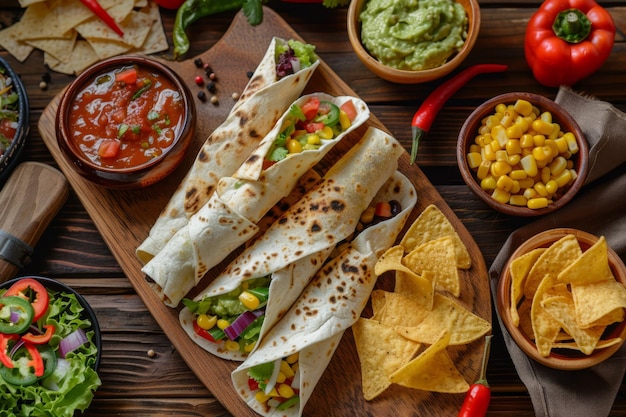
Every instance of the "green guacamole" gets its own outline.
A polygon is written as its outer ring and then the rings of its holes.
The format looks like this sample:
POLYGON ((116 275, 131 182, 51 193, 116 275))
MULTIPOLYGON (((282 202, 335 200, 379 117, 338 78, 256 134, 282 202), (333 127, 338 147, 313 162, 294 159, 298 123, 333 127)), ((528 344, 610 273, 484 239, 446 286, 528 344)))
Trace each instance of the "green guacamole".
POLYGON ((453 0, 368 0, 359 16, 362 24, 361 35, 363 44, 374 57, 387 66, 403 70, 423 70, 440 66, 461 49, 467 36, 468 24, 468 17, 462 5, 453 0))

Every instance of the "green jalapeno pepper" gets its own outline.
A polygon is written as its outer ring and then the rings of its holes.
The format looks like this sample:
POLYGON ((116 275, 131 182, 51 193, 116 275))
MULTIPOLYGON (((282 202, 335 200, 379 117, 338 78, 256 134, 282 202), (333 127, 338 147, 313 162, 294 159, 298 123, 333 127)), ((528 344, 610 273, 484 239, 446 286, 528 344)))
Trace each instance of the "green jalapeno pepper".
POLYGON ((30 326, 33 320, 34 310, 30 302, 18 296, 5 296, 0 298, 0 333, 13 334, 18 334, 23 332, 30 326))

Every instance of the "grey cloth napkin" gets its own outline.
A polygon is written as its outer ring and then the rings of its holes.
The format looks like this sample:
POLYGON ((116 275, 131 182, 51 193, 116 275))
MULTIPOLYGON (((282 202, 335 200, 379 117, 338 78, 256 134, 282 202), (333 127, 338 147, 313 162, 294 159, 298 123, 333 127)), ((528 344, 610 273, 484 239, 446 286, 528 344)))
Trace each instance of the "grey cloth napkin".
MULTIPOLYGON (((515 231, 508 237, 489 270, 491 290, 494 298, 500 274, 508 258, 517 247, 528 238, 544 230, 560 227, 572 227, 600 236, 605 236, 608 243, 622 259, 626 259, 626 199, 623 194, 626 189, 626 170, 623 165, 626 160, 626 115, 609 103, 579 94, 568 88, 561 86, 555 101, 571 113, 585 134, 590 147, 590 171, 583 187, 579 193, 567 206, 552 214, 542 217, 515 231)), ((498 320, 505 343, 520 378, 527 388, 537 417, 600 417, 609 415, 626 370, 626 344, 608 360, 601 364, 582 371, 561 371, 546 367, 530 359, 523 353, 512 339, 498 316, 498 320)))

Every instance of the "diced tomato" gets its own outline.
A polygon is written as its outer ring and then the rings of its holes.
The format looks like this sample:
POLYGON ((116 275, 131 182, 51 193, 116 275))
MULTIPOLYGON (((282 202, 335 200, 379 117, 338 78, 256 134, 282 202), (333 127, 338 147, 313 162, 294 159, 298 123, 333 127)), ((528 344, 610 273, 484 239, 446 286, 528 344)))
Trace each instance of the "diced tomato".
POLYGON ((116 73, 115 77, 116 81, 121 82, 123 82, 127 84, 135 84, 137 81, 137 72, 136 68, 133 67, 125 70, 118 73, 116 73))
POLYGON ((105 140, 101 142, 101 143, 98 149, 98 155, 103 158, 112 158, 116 157, 119 151, 120 147, 120 142, 116 140, 105 140))
POLYGON ((340 109, 344 111, 348 117, 351 122, 356 118, 357 112, 356 108, 352 100, 348 100, 340 106, 340 109))
POLYGON ((321 122, 310 122, 305 125, 305 130, 309 133, 313 133, 319 131, 323 129, 325 125, 321 122))
POLYGON ((248 383, 249 389, 252 391, 256 391, 258 388, 259 390, 259 384, 256 380, 252 378, 248 378, 248 383))
POLYGON ((388 202, 380 202, 376 204, 375 211, 375 216, 386 218, 388 218, 392 217, 391 206, 388 202))
POLYGON ((54 325, 44 325, 45 333, 41 335, 35 335, 30 332, 22 336, 22 339, 27 342, 34 344, 44 344, 49 342, 54 334, 56 329, 54 325))
POLYGON ((217 343, 217 342, 210 333, 203 329, 199 326, 198 325, 196 321, 194 321, 193 324, 193 328, 196 334, 205 339, 213 343, 217 343))
POLYGON ((265 159, 264 160, 262 165, 262 169, 265 170, 269 168, 275 164, 276 162, 277 161, 272 161, 265 159))
POLYGON ((24 278, 16 282, 5 292, 4 296, 19 296, 30 301, 34 311, 32 322, 35 322, 45 314, 49 305, 49 295, 47 289, 38 280, 31 278, 24 278))
POLYGON ((320 104, 319 98, 315 97, 310 97, 302 106, 302 111, 305 116, 306 120, 312 120, 317 114, 320 104))

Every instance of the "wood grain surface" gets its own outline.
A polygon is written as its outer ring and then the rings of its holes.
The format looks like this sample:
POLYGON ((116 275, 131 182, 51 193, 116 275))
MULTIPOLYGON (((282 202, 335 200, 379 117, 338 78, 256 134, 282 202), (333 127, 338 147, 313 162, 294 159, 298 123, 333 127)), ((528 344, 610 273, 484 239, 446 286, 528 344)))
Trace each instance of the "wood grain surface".
MULTIPOLYGON (((125 191, 106 190, 88 182, 74 172, 62 156, 56 144, 55 131, 55 117, 58 95, 45 108, 38 122, 39 133, 92 219, 115 258, 150 312, 178 352, 200 380, 230 412, 236 415, 254 415, 235 393, 230 382, 230 373, 238 364, 213 357, 191 342, 179 325, 177 310, 164 306, 149 286, 140 270, 141 266, 133 251, 145 238, 159 213, 190 166, 200 145, 212 130, 224 120, 231 106, 232 92, 241 92, 247 81, 247 72, 255 69, 273 35, 288 38, 300 36, 272 10, 266 8, 263 23, 255 27, 249 26, 242 14, 236 15, 231 26, 214 46, 197 57, 211 65, 219 76, 218 86, 220 105, 198 102, 198 123, 195 141, 185 162, 174 174, 157 184, 141 190, 125 191)), ((460 395, 432 394, 396 387, 390 389, 378 399, 369 403, 364 401, 361 392, 359 365, 350 331, 346 333, 342 342, 310 401, 315 407, 315 413, 306 415, 345 415, 376 416, 387 415, 389 409, 394 408, 404 413, 437 416, 448 416, 458 409, 463 399, 460 395)), ((491 305, 485 261, 473 238, 418 166, 409 164, 406 152, 400 160, 400 170, 411 179, 417 191, 418 203, 409 221, 414 220, 424 207, 431 203, 437 205, 453 223, 470 252, 473 264, 471 269, 461 273, 463 283, 461 303, 491 322, 491 305)), ((357 95, 354 91, 332 71, 327 64, 322 63, 304 92, 322 91, 335 95, 357 95)), ((453 348, 452 353, 453 359, 468 381, 472 382, 478 375, 483 341, 479 340, 465 347, 453 348)), ((193 63, 194 57, 184 61, 167 63, 186 79, 192 91, 197 90, 192 82, 199 70, 193 63)), ((340 153, 356 142, 365 130, 365 125, 334 148, 340 153)), ((324 169, 338 158, 337 153, 324 160, 320 167, 324 169)), ((368 124, 385 129, 377 117, 372 116, 368 124)), ((390 279, 381 279, 378 287, 390 289, 390 279)), ((212 270, 206 280, 217 271, 212 270)))

